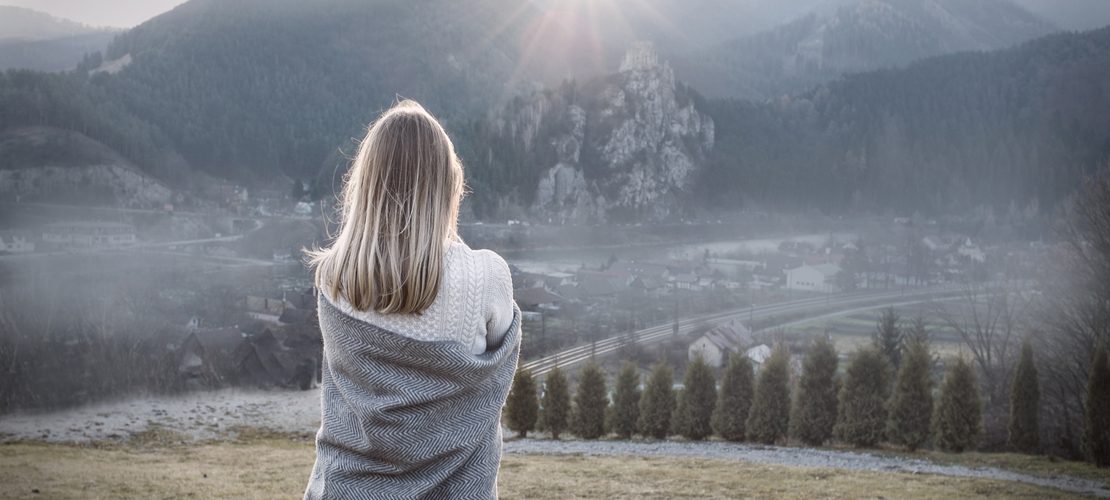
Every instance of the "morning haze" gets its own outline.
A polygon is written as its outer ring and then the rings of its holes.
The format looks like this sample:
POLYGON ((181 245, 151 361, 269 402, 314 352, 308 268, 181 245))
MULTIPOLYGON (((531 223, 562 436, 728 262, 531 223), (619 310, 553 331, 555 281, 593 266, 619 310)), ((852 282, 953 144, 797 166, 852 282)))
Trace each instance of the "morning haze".
MULTIPOLYGON (((500 318, 521 334, 481 339, 493 353, 500 338, 520 338, 518 370, 499 370, 507 398, 501 417, 482 420, 502 436, 498 489, 510 497, 834 496, 1107 496, 1110 456, 1110 146, 1110 2, 1019 0, 377 0, 2 1, 0 12, 0 186, 0 443, 0 481, 17 496, 262 497, 301 495, 309 481, 323 405, 334 402, 335 329, 321 329, 340 309, 322 307, 305 251, 337 242, 344 183, 358 163, 369 123, 399 102, 425 120, 421 144, 453 144, 467 186, 458 208, 458 237, 481 258, 474 296, 504 296, 500 318)), ((400 221, 369 209, 347 236, 357 256, 370 220, 400 221)), ((420 255, 398 259, 388 283, 403 283, 420 255)), ((428 315, 494 325, 471 308, 428 315)), ((365 199, 406 206, 403 193, 377 192, 365 199)), ((503 394, 490 390, 483 408, 498 408, 503 394)), ((447 285, 444 302, 472 296, 447 285)), ((437 436, 435 423, 405 439, 437 436)), ((376 395, 348 398, 372 410, 376 395)), ((402 189, 366 180, 361 189, 402 189)))

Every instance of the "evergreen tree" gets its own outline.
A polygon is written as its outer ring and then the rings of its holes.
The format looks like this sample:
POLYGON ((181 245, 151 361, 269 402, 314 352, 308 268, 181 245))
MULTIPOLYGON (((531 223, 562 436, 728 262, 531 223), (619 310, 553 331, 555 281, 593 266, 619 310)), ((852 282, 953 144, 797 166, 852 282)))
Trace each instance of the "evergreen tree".
POLYGON ((838 400, 836 377, 838 366, 838 357, 834 344, 823 335, 813 340, 807 353, 790 417, 790 435, 808 445, 819 446, 830 438, 836 421, 838 400))
POLYGON ((982 430, 982 407, 978 384, 973 368, 962 358, 957 358, 950 366, 942 383, 932 422, 934 440, 938 449, 947 451, 960 452, 974 448, 982 430))
POLYGON ((640 415, 639 428, 641 433, 646 436, 661 439, 666 438, 670 430, 672 413, 675 407, 675 395, 673 389, 673 371, 663 363, 659 363, 653 369, 644 392, 640 401, 640 415))
POLYGON ((520 437, 526 437, 528 432, 534 429, 537 421, 539 408, 535 382, 531 372, 525 368, 520 368, 515 375, 510 393, 508 397, 505 410, 507 415, 509 427, 518 433, 520 437))
POLYGON ((874 346, 884 355, 893 369, 897 369, 900 364, 901 355, 903 344, 903 332, 899 323, 900 318, 892 307, 884 310, 879 319, 872 337, 874 346))
POLYGON ((711 423, 717 396, 716 383, 711 369, 699 353, 687 367, 684 379, 682 427, 679 432, 690 440, 701 440, 713 433, 711 423))
POLYGON ((639 386, 640 378, 633 363, 626 362, 618 375, 614 394, 613 417, 611 427, 618 437, 628 440, 636 431, 636 427, 639 416, 639 405, 641 394, 639 386))
POLYGON ((1008 428, 1008 442, 1014 449, 1027 453, 1036 453, 1040 446, 1038 417, 1040 400, 1040 389, 1037 369, 1035 365, 1032 346, 1027 338, 1023 345, 1020 359, 1015 371, 1011 387, 1010 408, 1010 416, 1008 428))
POLYGON ((570 398, 567 380, 561 369, 557 365, 547 375, 545 379, 545 391, 542 401, 543 410, 542 415, 543 425, 546 430, 551 433, 552 438, 559 439, 561 433, 567 429, 570 410, 570 398))
POLYGON ((597 439, 605 434, 605 414, 609 404, 604 374, 596 363, 590 362, 582 369, 575 398, 574 427, 575 434, 584 439, 597 439))
POLYGON ((886 430, 888 441, 904 446, 911 451, 915 450, 928 440, 930 433, 930 422, 933 412, 933 384, 931 376, 932 358, 923 320, 919 317, 916 322, 913 335, 909 336, 902 361, 888 405, 889 417, 886 430))
POLYGON ((1110 466, 1110 360, 1108 360, 1105 343, 1099 342, 1090 372, 1085 403, 1085 416, 1084 449, 1089 460, 1100 468, 1110 466))
POLYGON ((738 355, 730 357, 729 363, 722 380, 719 399, 714 412, 713 423, 714 431, 721 437, 729 441, 742 441, 747 433, 745 424, 750 411, 753 393, 752 368, 750 360, 746 356, 738 355))
POLYGON ((846 371, 843 385, 839 395, 839 412, 834 431, 835 436, 840 440, 858 447, 869 447, 878 444, 883 438, 887 419, 886 402, 889 390, 889 365, 884 355, 872 347, 864 347, 856 352, 846 371))
POLYGON ((790 416, 789 353, 785 345, 779 344, 764 364, 756 382, 752 405, 746 424, 747 435, 750 440, 766 444, 773 444, 787 435, 790 416))

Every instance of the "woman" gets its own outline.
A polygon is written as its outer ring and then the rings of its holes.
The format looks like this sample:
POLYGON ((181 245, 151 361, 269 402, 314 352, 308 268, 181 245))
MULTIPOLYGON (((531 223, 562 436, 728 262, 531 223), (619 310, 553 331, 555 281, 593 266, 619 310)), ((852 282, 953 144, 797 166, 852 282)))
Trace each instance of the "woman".
POLYGON ((370 127, 345 178, 341 204, 341 228, 330 247, 306 252, 314 269, 324 350, 321 381, 322 419, 316 438, 317 457, 304 498, 495 498, 501 447, 500 415, 518 360, 521 315, 513 300, 508 264, 491 250, 471 250, 457 234, 457 216, 464 187, 462 168, 447 134, 437 120, 415 102, 406 100, 389 109, 370 127))

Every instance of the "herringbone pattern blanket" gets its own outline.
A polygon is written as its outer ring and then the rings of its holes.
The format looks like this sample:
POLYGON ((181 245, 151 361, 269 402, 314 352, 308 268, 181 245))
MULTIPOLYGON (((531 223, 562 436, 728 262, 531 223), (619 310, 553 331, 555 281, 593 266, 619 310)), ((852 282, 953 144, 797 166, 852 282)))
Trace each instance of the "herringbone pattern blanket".
POLYGON ((320 295, 318 299, 318 312, 325 350, 321 388, 322 420, 316 439, 316 460, 304 498, 495 498, 501 447, 500 416, 518 363, 521 313, 514 303, 514 321, 500 346, 492 346, 482 355, 471 354, 469 345, 448 341, 429 342, 411 339, 348 316, 320 295))

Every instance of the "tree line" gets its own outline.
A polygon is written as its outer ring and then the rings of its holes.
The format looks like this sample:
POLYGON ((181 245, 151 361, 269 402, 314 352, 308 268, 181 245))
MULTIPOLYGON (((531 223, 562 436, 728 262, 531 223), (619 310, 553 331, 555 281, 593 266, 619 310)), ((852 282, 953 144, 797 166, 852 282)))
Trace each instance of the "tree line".
MULTIPOLYGON (((505 410, 507 425, 522 437, 541 429, 557 439, 569 432, 582 439, 619 438, 665 439, 676 434, 694 442, 716 436, 725 441, 820 446, 835 442, 868 449, 886 443, 912 451, 925 447, 956 453, 977 449, 983 430, 983 405, 975 369, 962 355, 951 359, 938 386, 931 375, 935 361, 925 323, 919 319, 897 344, 887 342, 880 327, 872 343, 856 349, 843 373, 839 373, 839 357, 833 342, 824 336, 813 339, 807 349, 800 373, 793 382, 789 349, 780 343, 756 373, 747 356, 731 356, 718 384, 714 371, 699 355, 687 366, 681 389, 675 389, 672 369, 663 362, 655 364, 643 385, 635 364, 627 361, 618 373, 611 395, 601 368, 591 361, 582 368, 573 396, 566 374, 556 366, 539 384, 527 369, 517 371, 505 410)), ((1008 441, 1010 449, 1026 453, 1040 453, 1040 386, 1032 344, 1026 341, 1010 382, 1008 441)), ((1089 460, 1100 466, 1110 465, 1110 364, 1104 344, 1095 353, 1086 402, 1084 449, 1089 460)))

